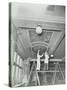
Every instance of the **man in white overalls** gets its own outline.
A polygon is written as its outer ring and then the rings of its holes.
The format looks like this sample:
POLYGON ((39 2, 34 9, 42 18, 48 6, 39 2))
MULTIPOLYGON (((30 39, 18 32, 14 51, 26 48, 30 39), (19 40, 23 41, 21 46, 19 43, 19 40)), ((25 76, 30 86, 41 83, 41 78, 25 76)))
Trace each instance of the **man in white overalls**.
POLYGON ((39 55, 40 50, 38 50, 37 55, 37 66, 36 70, 40 70, 40 58, 44 55, 39 55))
POLYGON ((45 57, 44 62, 46 70, 48 70, 48 66, 49 60, 49 56, 46 50, 45 55, 45 57))

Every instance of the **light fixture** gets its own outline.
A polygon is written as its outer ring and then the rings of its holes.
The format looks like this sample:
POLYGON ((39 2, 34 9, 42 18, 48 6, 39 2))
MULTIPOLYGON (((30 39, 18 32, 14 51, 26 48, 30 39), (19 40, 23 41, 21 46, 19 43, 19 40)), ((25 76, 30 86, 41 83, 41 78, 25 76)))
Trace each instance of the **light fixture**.
POLYGON ((38 34, 42 34, 42 28, 40 24, 38 24, 36 28, 36 33, 38 34))
POLYGON ((53 54, 50 55, 52 59, 54 56, 53 54))

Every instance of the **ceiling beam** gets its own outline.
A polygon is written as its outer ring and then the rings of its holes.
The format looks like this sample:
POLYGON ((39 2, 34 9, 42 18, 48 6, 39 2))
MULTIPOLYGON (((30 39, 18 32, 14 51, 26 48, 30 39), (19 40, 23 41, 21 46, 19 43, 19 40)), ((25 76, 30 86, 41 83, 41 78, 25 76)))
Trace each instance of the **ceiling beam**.
POLYGON ((57 33, 59 32, 54 32, 51 38, 49 45, 49 54, 55 53, 54 52, 57 48, 62 39, 63 39, 64 35, 65 32, 63 31, 61 32, 57 33))
POLYGON ((42 25, 42 29, 53 30, 57 30, 55 31, 60 30, 64 30, 65 28, 65 23, 51 22, 52 21, 48 22, 50 21, 46 22, 44 19, 45 22, 41 21, 27 20, 19 19, 15 19, 17 20, 13 20, 13 24, 14 23, 16 27, 21 28, 30 28, 35 29, 38 24, 41 24, 42 25))
POLYGON ((64 37, 65 32, 63 31, 61 35, 56 44, 53 50, 53 54, 54 53, 60 44, 64 37))
MULTIPOLYGON (((29 31, 26 31, 26 33, 25 37, 27 40, 24 40, 30 44, 24 44, 23 40, 24 38, 24 36, 22 37, 21 38, 23 31, 20 35, 17 31, 18 29, 14 23, 13 24, 16 30, 16 42, 15 42, 17 49, 16 50, 20 56, 24 59, 24 58, 26 54, 26 49, 25 45, 28 45, 26 46, 30 45, 29 47, 31 47, 30 37, 29 36, 29 31), (26 37, 27 37, 28 38, 26 38, 26 37), (17 41, 18 41, 18 42, 17 43, 17 41), (22 49, 22 47, 23 47, 23 48, 22 49)), ((20 33, 20 29, 19 27, 19 31, 20 33)), ((22 30, 21 29, 21 31, 22 31, 22 30)), ((24 29, 24 31, 25 31, 25 30, 24 29)))
MULTIPOLYGON (((29 31, 33 30, 34 32, 36 29, 36 27, 23 26, 21 27, 16 27, 18 28, 17 31, 19 34, 21 32, 18 32, 19 29, 24 29, 29 31)), ((47 31, 51 32, 55 31, 59 32, 63 30, 64 29, 61 29, 57 28, 59 29, 54 28, 56 29, 48 28, 44 27, 46 28, 42 28, 43 32, 47 31)))
MULTIPOLYGON (((62 35, 62 37, 60 37, 60 39, 58 43, 57 42, 57 46, 56 46, 54 51, 52 52, 55 53, 55 52, 61 43, 65 36, 66 35, 62 35)), ((64 47, 65 47, 65 46, 64 45, 64 47)))
POLYGON ((25 47, 24 43, 23 43, 21 35, 18 35, 18 38, 21 44, 21 48, 22 46, 25 52, 26 47, 25 49, 25 47))
POLYGON ((18 42, 20 43, 16 42, 16 50, 15 50, 24 60, 25 58, 25 53, 22 48, 20 42, 18 42))
POLYGON ((12 18, 12 21, 15 20, 28 21, 34 21, 35 22, 36 21, 45 23, 46 22, 61 23, 64 23, 65 21, 65 17, 58 16, 52 15, 44 15, 44 17, 35 18, 37 17, 33 18, 33 17, 19 18, 12 18))
POLYGON ((18 34, 18 38, 16 39, 20 38, 19 39, 21 43, 21 45, 24 49, 26 57, 27 56, 31 54, 32 50, 32 46, 30 41, 29 32, 27 29, 25 32, 24 28, 22 32, 22 30, 23 29, 19 30, 20 33, 21 31, 21 34, 17 33, 18 34))

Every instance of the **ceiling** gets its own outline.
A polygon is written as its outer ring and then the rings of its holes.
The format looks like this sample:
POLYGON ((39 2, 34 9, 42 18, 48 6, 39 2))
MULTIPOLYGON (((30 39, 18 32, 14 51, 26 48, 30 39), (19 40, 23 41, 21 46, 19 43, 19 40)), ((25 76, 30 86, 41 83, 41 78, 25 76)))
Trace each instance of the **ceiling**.
POLYGON ((46 49, 48 49, 48 53, 50 54, 54 54, 54 58, 63 58, 65 55, 65 42, 64 44, 65 39, 64 35, 65 31, 65 7, 63 6, 52 5, 32 4, 28 4, 16 3, 12 3, 12 5, 11 12, 12 10, 11 16, 13 27, 15 27, 15 29, 13 29, 17 32, 15 32, 16 36, 16 45, 15 43, 16 47, 16 50, 20 56, 24 58, 25 59, 30 56, 33 58, 36 58, 36 54, 38 49, 42 50, 41 51, 40 54, 44 53, 46 49), (37 24, 41 24, 42 26, 43 33, 40 36, 36 34, 35 29, 36 31, 35 27, 36 29, 37 24))
POLYGON ((50 21, 54 20, 52 21, 56 20, 56 22, 59 21, 58 24, 60 22, 64 22, 65 12, 65 7, 64 6, 52 5, 37 4, 31 4, 27 3, 29 4, 25 3, 12 3, 12 8, 11 6, 12 14, 11 12, 12 19, 18 19, 31 20, 45 21, 50 21))
POLYGON ((16 43, 16 52, 17 50, 18 54, 21 54, 19 55, 25 59, 30 56, 30 57, 35 58, 36 58, 36 54, 39 48, 40 50, 40 54, 44 53, 47 48, 48 50, 49 55, 54 54, 54 57, 57 58, 63 58, 65 55, 65 41, 64 32, 62 31, 51 31, 51 32, 46 30, 44 33, 44 30, 41 36, 40 34, 40 36, 35 33, 35 30, 23 29, 19 29, 21 28, 17 29, 17 31, 16 35, 17 33, 16 38, 17 36, 16 43))

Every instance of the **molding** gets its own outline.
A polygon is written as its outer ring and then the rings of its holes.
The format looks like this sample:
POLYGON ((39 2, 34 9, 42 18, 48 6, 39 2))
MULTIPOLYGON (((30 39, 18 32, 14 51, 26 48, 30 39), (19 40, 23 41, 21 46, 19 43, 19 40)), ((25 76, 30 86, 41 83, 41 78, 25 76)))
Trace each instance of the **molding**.
POLYGON ((37 25, 37 24, 41 24, 42 26, 43 31, 44 29, 53 30, 64 30, 65 28, 65 23, 63 22, 64 23, 59 22, 55 22, 49 21, 51 22, 47 21, 41 21, 35 20, 37 21, 33 20, 27 20, 19 19, 15 19, 11 22, 14 23, 17 28, 30 28, 35 29, 37 25))
POLYGON ((48 43, 39 41, 35 42, 32 42, 32 47, 38 46, 38 45, 46 47, 48 47, 48 43))
MULTIPOLYGON (((19 20, 27 20, 30 21, 28 20, 33 21, 38 21, 49 22, 62 23, 66 22, 65 21, 65 17, 58 16, 50 15, 44 15, 44 19, 43 17, 38 18, 28 17, 24 18, 26 17, 22 18, 17 18, 19 20)), ((16 18, 11 18, 13 19, 11 20, 16 20, 16 18)))

